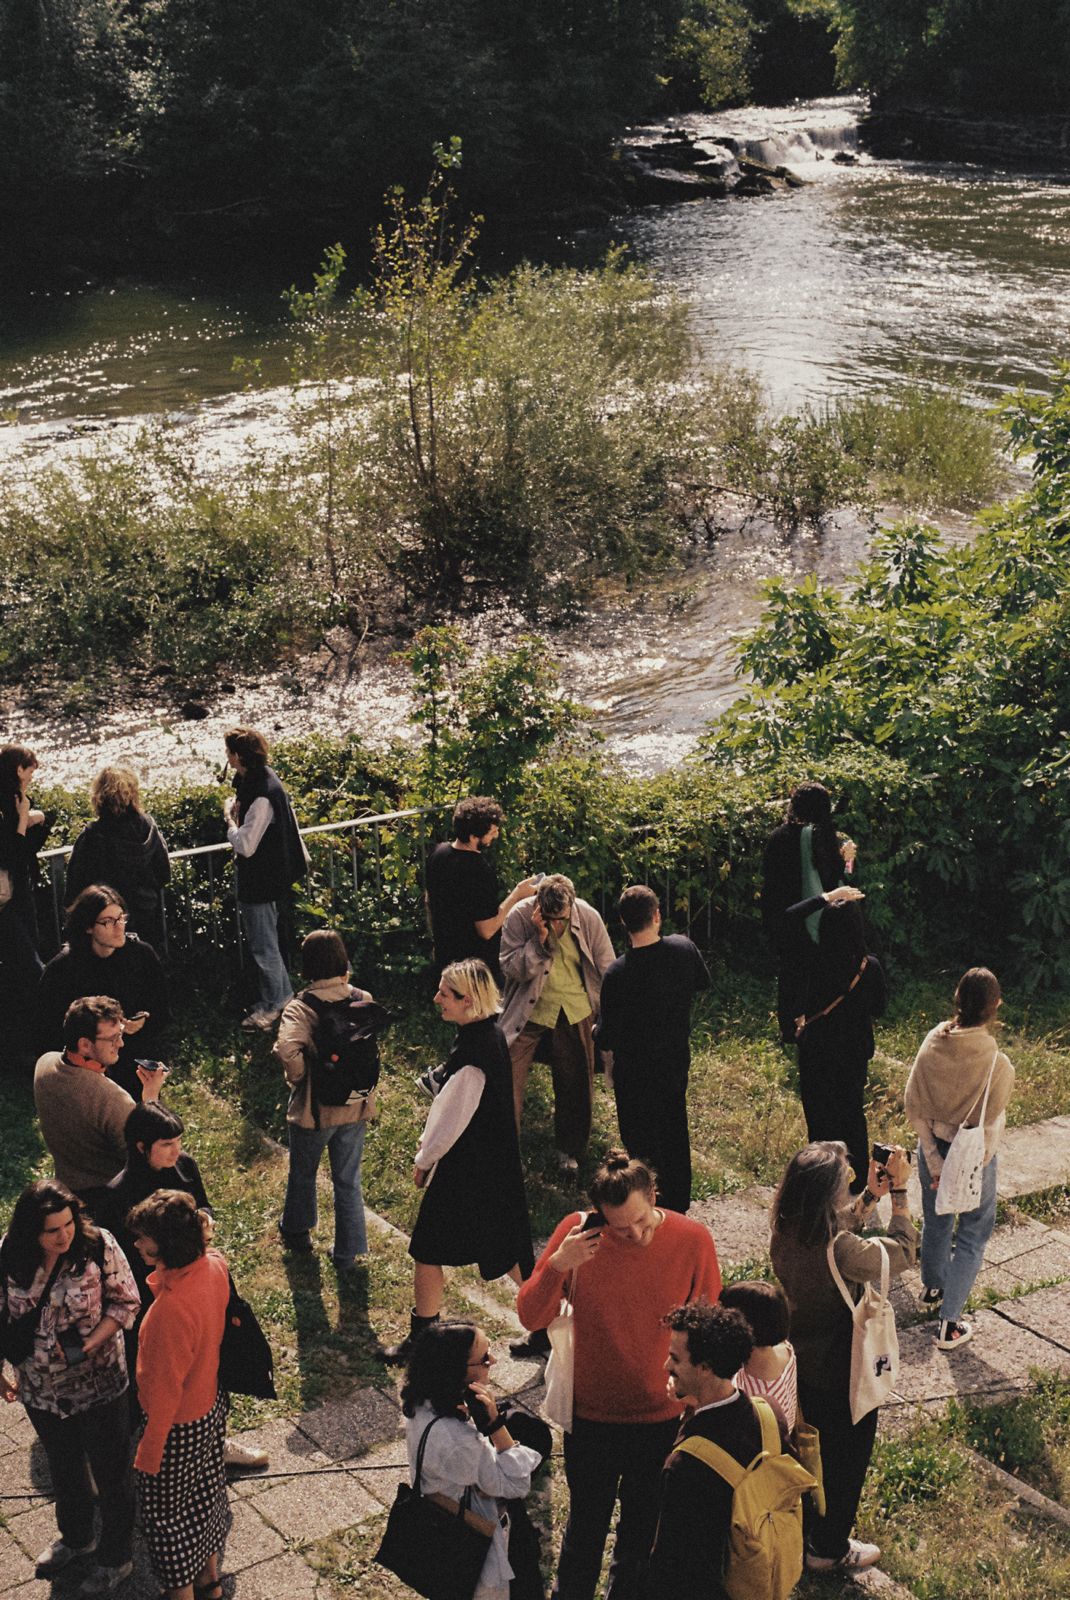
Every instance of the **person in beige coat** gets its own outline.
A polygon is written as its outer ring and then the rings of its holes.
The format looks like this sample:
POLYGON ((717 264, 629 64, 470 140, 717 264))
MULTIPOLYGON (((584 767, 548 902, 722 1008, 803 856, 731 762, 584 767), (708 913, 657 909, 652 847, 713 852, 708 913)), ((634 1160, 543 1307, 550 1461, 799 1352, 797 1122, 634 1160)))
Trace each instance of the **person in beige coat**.
POLYGON ((997 1151, 1014 1082, 1014 1069, 989 1032, 1002 1002, 999 982, 990 970, 982 967, 968 969, 955 990, 955 1015, 931 1030, 917 1053, 905 1090, 905 1111, 919 1138, 918 1165, 924 1223, 921 1251, 922 1303, 941 1306, 937 1346, 953 1351, 972 1337, 973 1325, 962 1320, 962 1312, 980 1268, 995 1221, 997 1194, 997 1151), (936 1213, 936 1198, 943 1162, 960 1125, 977 1126, 991 1078, 984 1115, 985 1155, 980 1204, 975 1210, 957 1215, 936 1213))
POLYGON ((289 1155, 287 1189, 279 1231, 285 1248, 300 1254, 312 1253, 311 1231, 317 1224, 316 1175, 323 1150, 328 1151, 334 1195, 335 1228, 332 1259, 339 1272, 349 1271, 368 1248, 361 1184, 361 1162, 367 1121, 375 1114, 375 1095, 355 1090, 344 1105, 313 1105, 312 1068, 315 1057, 314 1039, 317 1017, 308 997, 330 1002, 351 998, 371 1001, 370 994, 351 985, 347 950, 339 934, 322 928, 307 935, 302 947, 302 972, 308 987, 284 1007, 273 1052, 283 1069, 291 1093, 287 1112, 289 1155))

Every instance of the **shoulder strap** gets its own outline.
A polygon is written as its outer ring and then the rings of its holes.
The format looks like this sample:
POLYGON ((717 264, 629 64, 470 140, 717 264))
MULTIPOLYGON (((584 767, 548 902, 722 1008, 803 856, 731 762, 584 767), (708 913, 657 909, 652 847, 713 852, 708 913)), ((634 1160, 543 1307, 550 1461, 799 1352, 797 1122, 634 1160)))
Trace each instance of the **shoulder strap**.
MULTIPOLYGON (((971 1126, 984 1127, 985 1118, 991 1085, 993 1079, 995 1066, 998 1059, 999 1050, 998 1043, 994 1049, 992 1061, 983 1094, 983 1101, 978 1122, 971 1126)), ((980 1091, 967 1114, 967 1118, 972 1114, 981 1096, 980 1091)))
POLYGON ((782 1448, 779 1429, 774 1412, 766 1400, 752 1395, 751 1402, 757 1413, 761 1429, 762 1446, 765 1453, 772 1457, 782 1453, 782 1448))
POLYGON ((414 1487, 418 1496, 421 1492, 422 1469, 427 1439, 432 1427, 441 1419, 441 1415, 435 1415, 428 1424, 424 1430, 418 1445, 415 1473, 414 1487))
POLYGON ((867 967, 869 959, 868 955, 863 957, 859 968, 847 989, 820 1011, 812 1016, 799 1018, 796 1029, 797 1039, 807 1027, 830 1013, 843 1002, 859 983, 867 967))
MULTIPOLYGON (((835 1260, 835 1242, 842 1234, 837 1234, 828 1244, 827 1257, 830 1273, 853 1316, 856 1304, 848 1289, 835 1260)), ((890 1282, 890 1267, 888 1254, 882 1239, 874 1237, 866 1242, 877 1245, 880 1249, 882 1261, 880 1284, 880 1292, 882 1300, 887 1300, 890 1282)))
POLYGON ((734 1491, 746 1476, 748 1470, 720 1446, 702 1436, 691 1435, 673 1446, 673 1453, 689 1454, 702 1462, 718 1474, 734 1491))

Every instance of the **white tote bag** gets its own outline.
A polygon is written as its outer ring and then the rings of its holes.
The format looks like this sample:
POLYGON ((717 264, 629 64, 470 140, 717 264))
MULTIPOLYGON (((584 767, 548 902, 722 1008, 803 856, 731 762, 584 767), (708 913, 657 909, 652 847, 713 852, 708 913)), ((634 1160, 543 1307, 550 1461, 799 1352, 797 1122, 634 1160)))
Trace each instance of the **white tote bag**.
POLYGON ((899 1371, 899 1351, 894 1311, 888 1296, 890 1277, 889 1259, 884 1243, 879 1239, 871 1240, 881 1249, 882 1263, 880 1284, 865 1283, 858 1301, 854 1301, 835 1262, 835 1238, 828 1245, 827 1257, 830 1273, 849 1309, 853 1323, 850 1388, 852 1422, 856 1423, 890 1397, 899 1371))
POLYGON ((541 1409, 545 1418, 567 1432, 571 1431, 573 1422, 575 1333, 572 1300, 574 1277, 572 1273, 561 1301, 559 1313, 546 1329, 551 1348, 545 1372, 545 1393, 541 1409))
MULTIPOLYGON (((980 1207, 985 1156, 985 1116, 999 1047, 994 1051, 977 1126, 960 1125, 944 1159, 935 1200, 935 1212, 940 1215, 970 1212, 980 1207)), ((976 1100, 968 1115, 976 1108, 976 1100)))

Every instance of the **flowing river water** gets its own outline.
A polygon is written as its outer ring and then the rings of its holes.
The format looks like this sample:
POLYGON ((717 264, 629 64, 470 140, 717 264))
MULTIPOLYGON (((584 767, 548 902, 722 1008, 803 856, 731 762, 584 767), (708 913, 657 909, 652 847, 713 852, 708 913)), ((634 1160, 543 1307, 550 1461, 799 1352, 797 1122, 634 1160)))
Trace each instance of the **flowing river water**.
MULTIPOLYGON (((857 154, 860 101, 841 97, 792 106, 675 119, 674 127, 733 139, 740 153, 792 167, 808 184, 790 192, 744 199, 704 199, 643 210, 620 220, 613 232, 690 298, 701 359, 744 364, 760 378, 776 407, 786 409, 861 392, 889 393, 899 381, 962 382, 987 401, 1017 386, 1047 389, 1055 360, 1070 353, 1070 185, 1061 180, 977 167, 833 157, 857 154)), ((277 296, 122 285, 35 296, 0 313, 0 465, 19 475, 124 434, 147 415, 165 415, 189 431, 191 447, 225 468, 250 441, 268 447, 288 439, 287 357, 291 334, 277 296), (243 391, 233 358, 260 360, 259 387, 243 391)), ((553 637, 568 688, 591 707, 609 748, 636 770, 654 771, 682 757, 708 719, 740 692, 733 674, 733 636, 757 616, 761 578, 815 572, 832 582, 844 577, 864 554, 867 528, 844 514, 815 532, 792 535, 757 521, 729 532, 677 577, 637 594, 606 594, 579 625, 553 637)), ((34 743, 49 776, 77 782, 102 761, 134 756, 148 780, 205 776, 218 760, 220 730, 238 715, 280 735, 318 728, 385 736, 405 728, 404 673, 384 652, 365 663, 358 677, 340 669, 284 671, 228 694, 208 692, 209 719, 184 724, 171 707, 117 707, 90 725, 80 716, 9 717, 9 735, 34 743)), ((521 626, 519 619, 504 613, 485 617, 471 630, 477 647, 503 645, 521 626)), ((967 537, 968 519, 946 518, 949 532, 967 537)), ((605 241, 589 237, 577 243, 589 252, 605 241)))

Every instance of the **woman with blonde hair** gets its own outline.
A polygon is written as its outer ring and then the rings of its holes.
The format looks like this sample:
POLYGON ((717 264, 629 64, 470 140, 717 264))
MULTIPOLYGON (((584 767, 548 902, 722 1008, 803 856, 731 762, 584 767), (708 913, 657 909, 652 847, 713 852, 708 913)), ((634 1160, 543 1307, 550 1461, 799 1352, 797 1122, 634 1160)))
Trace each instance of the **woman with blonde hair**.
POLYGON ((103 882, 115 888, 126 903, 129 916, 128 932, 136 933, 152 942, 160 942, 163 932, 161 893, 171 874, 166 843, 153 817, 141 809, 140 784, 137 772, 128 765, 105 767, 94 780, 89 794, 96 820, 86 826, 75 842, 67 868, 66 901, 68 905, 90 884, 103 882))
POLYGON ((968 969, 955 989, 955 1015, 931 1030, 917 1053, 905 1090, 905 1111, 919 1137, 918 1166, 924 1221, 921 1250, 922 1304, 941 1307, 937 1346, 952 1351, 972 1338, 973 1328, 961 1316, 994 1226, 997 1196, 997 1150, 1006 1120, 1006 1108, 1014 1085, 1014 1069, 990 1033, 1002 1000, 999 982, 990 969, 979 967, 968 969), (985 1134, 980 1203, 974 1210, 957 1214, 953 1212, 938 1213, 935 1206, 942 1168, 952 1141, 962 1125, 977 1126, 983 1119, 985 1134))
POLYGON ((497 1017, 501 996, 487 966, 479 959, 465 959, 444 968, 434 999, 444 1021, 459 1026, 455 1046, 443 1067, 430 1076, 435 1096, 415 1157, 413 1182, 425 1191, 408 1250, 414 1261, 414 1304, 408 1337, 385 1353, 394 1365, 406 1361, 416 1336, 439 1318, 444 1286, 443 1267, 475 1264, 486 1281, 508 1274, 519 1284, 532 1270, 533 1254, 518 1139, 512 1106, 512 1075, 509 1053, 497 1017))

